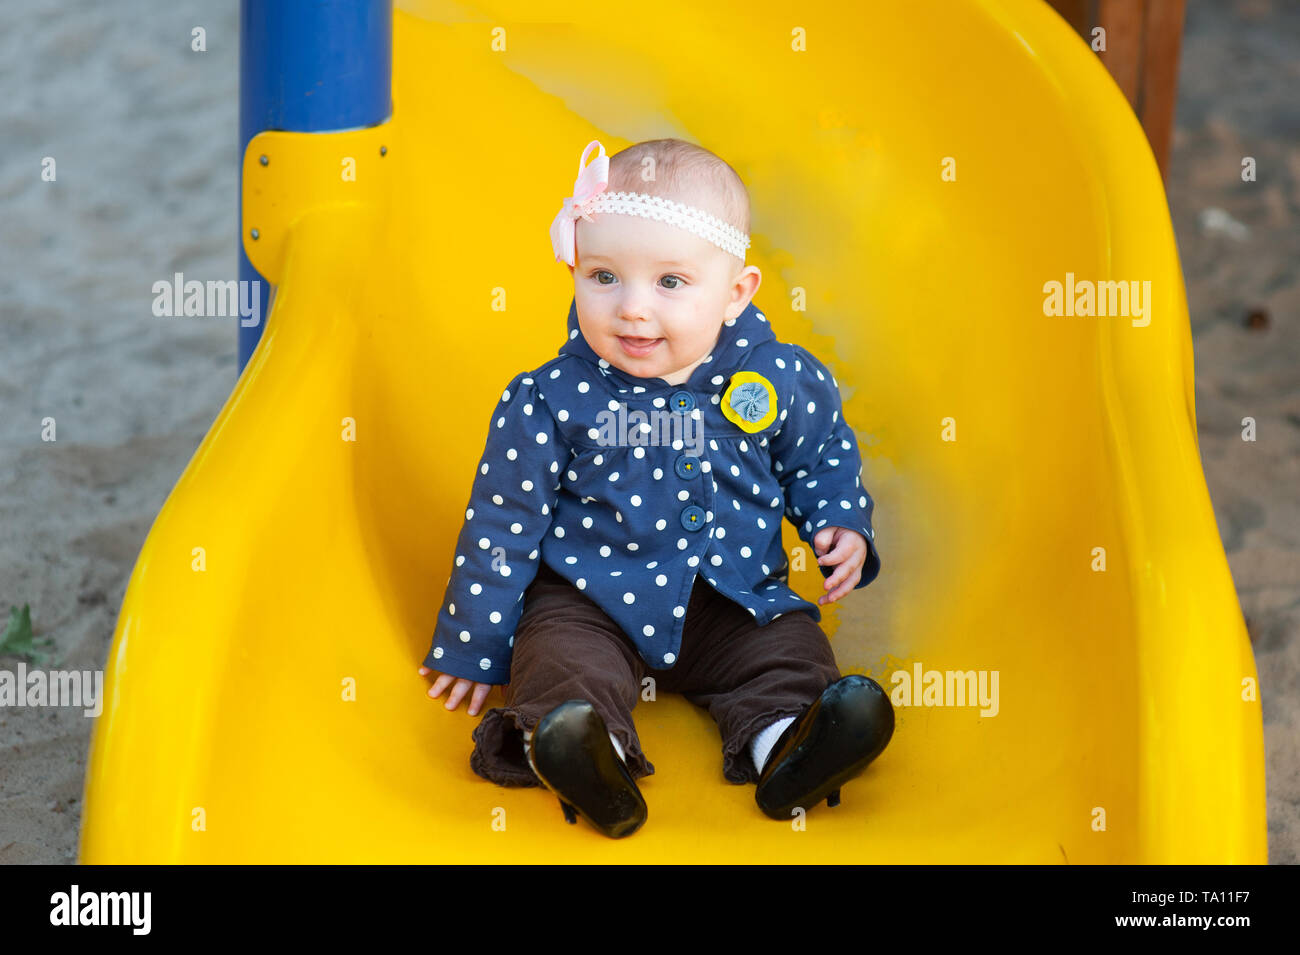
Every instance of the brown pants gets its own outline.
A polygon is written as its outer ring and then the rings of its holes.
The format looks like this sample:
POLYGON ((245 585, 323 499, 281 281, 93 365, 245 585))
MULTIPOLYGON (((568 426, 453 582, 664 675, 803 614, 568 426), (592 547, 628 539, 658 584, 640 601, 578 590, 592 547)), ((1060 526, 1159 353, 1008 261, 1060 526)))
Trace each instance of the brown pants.
POLYGON ((476 774, 504 786, 541 786, 523 751, 523 731, 531 732, 546 713, 569 699, 589 700, 621 745, 633 779, 653 774, 655 769, 643 754, 632 717, 646 675, 654 678, 656 692, 678 692, 691 702, 707 708, 718 725, 722 741, 724 778, 733 783, 759 781, 747 747, 754 734, 782 717, 801 715, 830 683, 841 677, 827 637, 808 611, 789 611, 763 627, 745 609, 718 592, 698 575, 685 617, 682 645, 675 665, 660 671, 646 665, 625 633, 588 597, 543 563, 534 581, 525 592, 524 609, 515 634, 509 684, 504 687, 505 707, 488 709, 474 731, 470 766, 476 774))

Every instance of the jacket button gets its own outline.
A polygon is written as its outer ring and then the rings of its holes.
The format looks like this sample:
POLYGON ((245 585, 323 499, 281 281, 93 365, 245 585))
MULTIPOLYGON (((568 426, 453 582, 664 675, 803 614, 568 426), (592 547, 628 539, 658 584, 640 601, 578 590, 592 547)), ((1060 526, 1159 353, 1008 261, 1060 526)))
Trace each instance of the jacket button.
POLYGON ((696 406, 695 399, 691 393, 687 391, 678 391, 671 396, 669 403, 672 410, 683 413, 690 413, 696 406))
POLYGON ((675 465, 676 472, 678 476, 684 479, 689 479, 697 477, 700 472, 700 459, 692 455, 682 455, 677 458, 675 465))
POLYGON ((698 531, 702 529, 705 523, 705 512, 700 506, 690 505, 682 510, 680 519, 683 527, 691 531, 698 531))

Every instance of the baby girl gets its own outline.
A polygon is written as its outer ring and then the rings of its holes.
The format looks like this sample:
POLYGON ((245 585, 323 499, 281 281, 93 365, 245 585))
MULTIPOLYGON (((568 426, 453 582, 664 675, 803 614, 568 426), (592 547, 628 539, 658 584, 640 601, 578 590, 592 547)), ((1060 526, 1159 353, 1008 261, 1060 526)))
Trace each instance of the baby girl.
POLYGON ((420 672, 437 676, 428 692, 454 710, 468 694, 470 715, 477 715, 493 685, 504 685, 505 706, 488 710, 475 730, 471 766, 478 775, 504 786, 544 786, 557 795, 569 823, 580 817, 615 839, 636 832, 648 814, 635 780, 653 773, 630 716, 644 687, 680 694, 711 712, 723 741, 723 776, 732 783, 756 782, 756 802, 767 816, 788 820, 797 808, 839 803, 839 789, 878 756, 892 737, 895 714, 879 684, 858 674, 842 677, 822 628, 820 608, 792 591, 781 532, 783 515, 818 556, 828 603, 873 581, 880 569, 856 437, 842 416, 837 383, 826 366, 801 346, 778 341, 766 316, 752 304, 761 272, 745 264, 750 218, 748 190, 729 164, 700 146, 666 138, 638 143, 609 158, 596 140, 583 151, 575 187, 550 228, 556 259, 569 266, 575 286, 566 339, 556 358, 509 381, 492 415, 433 640, 420 672))

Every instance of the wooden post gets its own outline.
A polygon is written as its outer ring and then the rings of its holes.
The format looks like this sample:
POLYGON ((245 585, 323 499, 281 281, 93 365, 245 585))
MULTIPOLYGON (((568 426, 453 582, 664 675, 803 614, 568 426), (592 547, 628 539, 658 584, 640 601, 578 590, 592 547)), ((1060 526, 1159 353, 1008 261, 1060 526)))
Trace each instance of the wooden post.
POLYGON ((1178 65, 1185 10, 1185 0, 1050 0, 1051 4, 1090 46, 1094 46, 1094 29, 1100 27, 1105 33, 1096 38, 1096 45, 1105 44, 1096 51, 1133 108, 1146 133, 1163 178, 1167 179, 1176 98, 1178 65))

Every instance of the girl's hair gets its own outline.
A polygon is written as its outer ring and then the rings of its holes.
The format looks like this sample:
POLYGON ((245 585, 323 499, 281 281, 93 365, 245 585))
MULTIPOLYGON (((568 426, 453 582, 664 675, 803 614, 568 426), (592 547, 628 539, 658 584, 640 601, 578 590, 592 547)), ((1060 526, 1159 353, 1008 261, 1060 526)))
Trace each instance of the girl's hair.
POLYGON ((707 149, 679 139, 667 138, 636 143, 610 156, 608 192, 640 192, 696 206, 734 226, 747 235, 750 231, 750 202, 748 192, 741 178, 728 163, 707 149))

